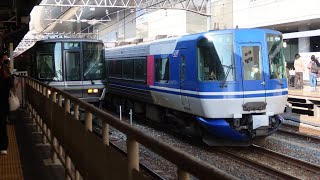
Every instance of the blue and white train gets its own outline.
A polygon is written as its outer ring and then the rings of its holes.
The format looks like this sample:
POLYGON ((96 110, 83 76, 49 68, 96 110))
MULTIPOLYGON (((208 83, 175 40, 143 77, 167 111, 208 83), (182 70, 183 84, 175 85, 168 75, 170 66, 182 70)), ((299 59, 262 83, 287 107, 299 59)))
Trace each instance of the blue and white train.
POLYGON ((264 29, 234 29, 232 30, 218 30, 172 38, 168 38, 135 45, 129 45, 105 49, 105 55, 108 69, 106 85, 107 93, 107 103, 116 106, 123 105, 126 109, 133 108, 136 113, 144 114, 148 119, 169 124, 173 124, 176 130, 187 132, 201 136, 204 142, 212 146, 225 145, 246 146, 252 144, 255 139, 262 139, 276 131, 282 123, 283 119, 279 114, 284 111, 288 93, 282 43, 282 36, 280 32, 264 29))

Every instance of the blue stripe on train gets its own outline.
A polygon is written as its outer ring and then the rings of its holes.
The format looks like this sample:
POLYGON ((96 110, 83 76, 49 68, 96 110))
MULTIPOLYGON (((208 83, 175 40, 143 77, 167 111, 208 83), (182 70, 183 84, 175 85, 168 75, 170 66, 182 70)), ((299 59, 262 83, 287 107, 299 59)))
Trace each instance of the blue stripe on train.
POLYGON ((197 98, 204 99, 222 99, 241 98, 256 98, 263 97, 268 96, 266 97, 278 96, 287 95, 288 93, 287 91, 268 93, 253 94, 239 95, 200 95, 194 94, 184 93, 173 91, 163 89, 151 88, 145 86, 122 84, 109 83, 110 86, 117 86, 122 88, 126 88, 142 90, 148 90, 165 93, 171 94, 180 95, 197 98))

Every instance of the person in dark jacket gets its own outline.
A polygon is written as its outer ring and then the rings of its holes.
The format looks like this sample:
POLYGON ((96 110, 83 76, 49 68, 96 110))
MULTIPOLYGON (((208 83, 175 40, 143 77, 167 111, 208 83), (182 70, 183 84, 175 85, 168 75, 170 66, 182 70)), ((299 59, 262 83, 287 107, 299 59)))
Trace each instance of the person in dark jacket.
POLYGON ((1 62, 0 65, 0 114, 0 154, 4 155, 7 154, 8 142, 7 130, 6 127, 7 123, 7 119, 9 112, 9 100, 8 102, 9 97, 9 93, 10 89, 13 89, 13 80, 9 70, 8 66, 1 62))

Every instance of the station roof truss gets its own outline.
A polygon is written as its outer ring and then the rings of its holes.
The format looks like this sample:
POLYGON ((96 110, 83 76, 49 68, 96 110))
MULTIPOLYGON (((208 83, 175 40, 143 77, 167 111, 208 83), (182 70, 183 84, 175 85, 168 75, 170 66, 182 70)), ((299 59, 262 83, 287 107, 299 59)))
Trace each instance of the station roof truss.
POLYGON ((39 6, 44 8, 40 24, 45 24, 44 29, 36 34, 26 35, 21 41, 15 50, 14 49, 13 57, 15 57, 22 53, 29 48, 36 42, 43 39, 47 39, 51 37, 70 37, 98 39, 99 35, 98 33, 91 33, 88 29, 88 34, 83 32, 92 26, 99 23, 103 24, 111 20, 110 16, 113 14, 123 10, 130 10, 131 14, 136 11, 149 9, 153 10, 162 9, 167 9, 182 10, 191 12, 205 16, 210 16, 207 12, 207 7, 211 1, 207 0, 42 0, 39 4, 39 6), (80 32, 69 32, 65 33, 64 22, 77 23, 87 23, 89 26, 80 32))
POLYGON ((206 11, 206 7, 209 0, 79 0, 44 0, 38 5, 42 6, 69 7, 78 7, 101 8, 109 8, 132 9, 175 9, 188 11, 192 12, 206 16, 210 16, 206 11))

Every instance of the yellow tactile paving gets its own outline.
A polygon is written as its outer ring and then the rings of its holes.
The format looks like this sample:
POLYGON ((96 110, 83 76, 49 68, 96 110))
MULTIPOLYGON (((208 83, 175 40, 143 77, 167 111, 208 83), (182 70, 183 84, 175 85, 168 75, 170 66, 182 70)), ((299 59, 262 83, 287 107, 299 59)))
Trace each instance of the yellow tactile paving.
POLYGON ((8 154, 6 155, 0 155, 0 180, 23 180, 23 176, 18 147, 16 140, 16 136, 14 126, 10 125, 7 126, 9 141, 8 154))

